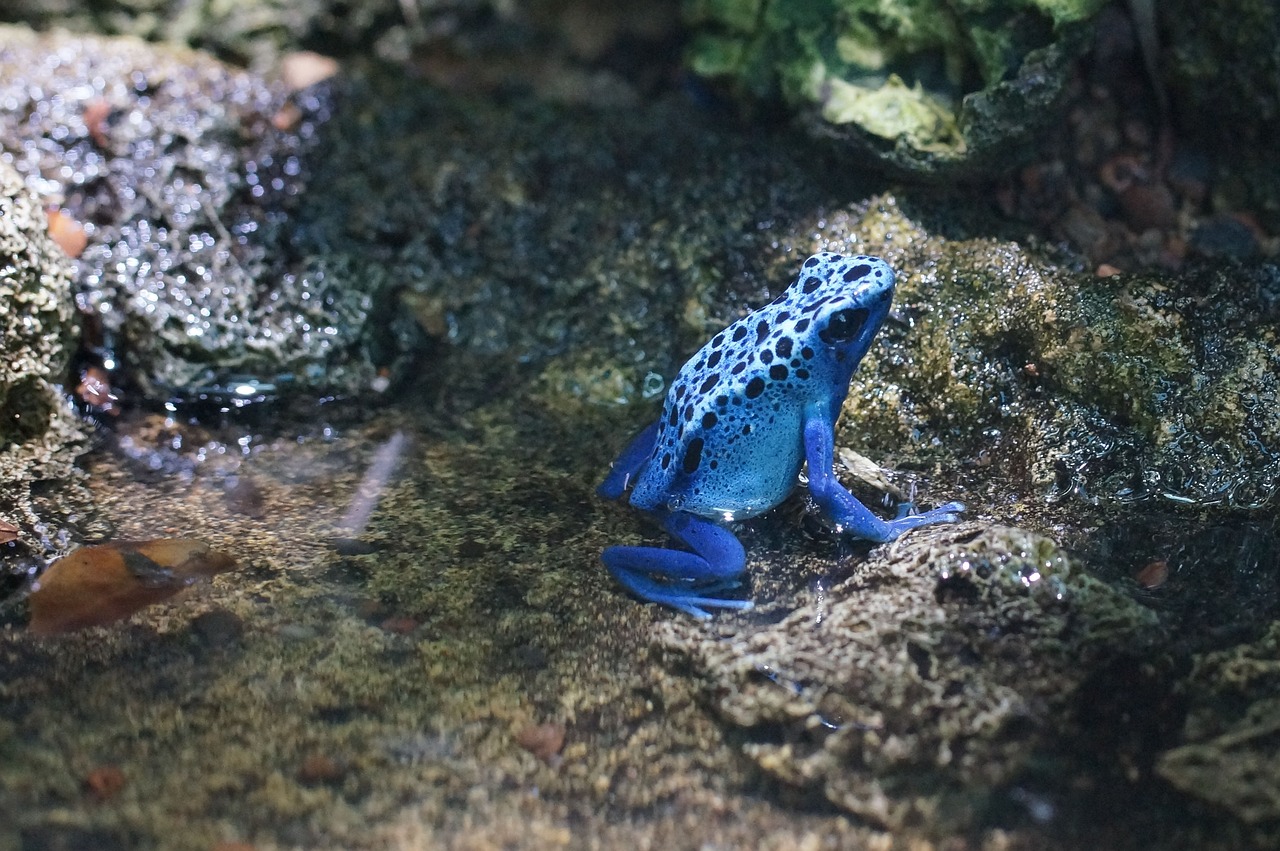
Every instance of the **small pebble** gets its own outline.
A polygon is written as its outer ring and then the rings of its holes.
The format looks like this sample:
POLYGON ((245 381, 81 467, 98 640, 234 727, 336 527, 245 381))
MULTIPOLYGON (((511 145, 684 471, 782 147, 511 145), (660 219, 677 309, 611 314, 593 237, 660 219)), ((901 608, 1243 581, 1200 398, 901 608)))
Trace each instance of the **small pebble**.
POLYGON ((84 780, 84 785, 91 797, 100 802, 104 802, 114 797, 123 789, 127 782, 126 776, 121 769, 113 765, 105 765, 91 770, 84 780))
POLYGON ((559 754, 564 744, 566 729, 564 725, 556 722, 548 722, 542 724, 526 726, 515 733, 514 738, 517 744, 545 763, 553 766, 559 762, 559 754))
POLYGON ((1226 259, 1245 260, 1256 256, 1260 248, 1259 244, 1253 232, 1245 223, 1230 215, 1218 215, 1207 220, 1198 226, 1191 234, 1189 244, 1190 250, 1203 257, 1211 259, 1226 259))
POLYGON ((317 753, 310 755, 304 759, 298 771, 298 779, 303 783, 309 785, 315 785, 338 782, 346 773, 345 767, 327 755, 317 753))
POLYGON ((1165 584, 1169 575, 1169 568, 1166 560, 1153 560, 1145 566, 1136 574, 1135 578, 1139 585, 1147 589, 1155 589, 1165 584))
POLYGON ((408 635, 414 632, 420 625, 416 619, 408 616, 394 616, 381 621, 380 628, 384 631, 400 635, 408 635))
POLYGON ((261 488, 251 476, 241 474, 228 477, 225 483, 224 493, 226 504, 229 509, 252 519, 262 519, 266 514, 266 498, 261 488))
POLYGON ((243 621, 239 616, 227 609, 219 608, 201 613, 192 620, 189 628, 192 636, 206 646, 215 648, 233 646, 241 640, 245 629, 243 621))
POLYGON ((337 553, 344 556, 351 556, 371 554, 377 552, 379 547, 375 544, 354 538, 338 537, 332 539, 331 543, 337 553))

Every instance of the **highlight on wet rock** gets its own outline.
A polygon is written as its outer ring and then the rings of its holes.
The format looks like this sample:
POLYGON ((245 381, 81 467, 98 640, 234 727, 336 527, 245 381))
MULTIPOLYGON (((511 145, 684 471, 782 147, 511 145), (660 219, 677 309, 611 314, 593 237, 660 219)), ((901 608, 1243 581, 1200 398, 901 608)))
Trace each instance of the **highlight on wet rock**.
POLYGON ((30 616, 29 631, 36 635, 49 636, 112 623, 130 616, 146 607, 165 600, 186 588, 238 566, 233 558, 200 540, 177 538, 143 541, 121 541, 81 548, 53 562, 34 584, 28 598, 30 616))

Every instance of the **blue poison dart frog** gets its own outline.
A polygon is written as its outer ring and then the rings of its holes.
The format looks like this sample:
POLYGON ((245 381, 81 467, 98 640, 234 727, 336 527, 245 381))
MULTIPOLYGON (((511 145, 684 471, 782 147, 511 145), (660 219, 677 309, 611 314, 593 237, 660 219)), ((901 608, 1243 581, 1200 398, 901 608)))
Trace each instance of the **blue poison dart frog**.
POLYGON ((834 426, 846 396, 852 374, 869 348, 888 313, 895 283, 894 271, 881 258, 820 253, 806 260, 796 282, 769 304, 736 321, 716 335, 683 365, 668 394, 660 418, 640 433, 618 457, 598 493, 615 500, 631 488, 630 503, 652 515, 666 531, 693 551, 621 545, 605 549, 601 559, 617 581, 640 598, 672 607, 699 618, 709 617, 706 608, 750 609, 752 602, 718 595, 739 585, 745 565, 745 549, 723 523, 758 515, 782 503, 795 486, 803 464, 807 461, 810 496, 840 531, 875 542, 887 542, 920 525, 954 522, 965 507, 956 501, 917 515, 904 503, 894 520, 879 519, 840 484, 833 471, 834 426))

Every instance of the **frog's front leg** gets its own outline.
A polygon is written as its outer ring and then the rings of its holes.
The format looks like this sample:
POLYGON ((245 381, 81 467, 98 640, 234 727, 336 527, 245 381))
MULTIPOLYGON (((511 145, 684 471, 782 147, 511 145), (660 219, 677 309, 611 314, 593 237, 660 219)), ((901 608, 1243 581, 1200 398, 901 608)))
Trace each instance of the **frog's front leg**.
POLYGON ((597 488, 597 493, 604 498, 615 500, 623 495, 632 481, 642 470, 652 453, 659 429, 660 423, 655 421, 636 435, 614 462, 607 477, 597 488))
MULTIPOLYGON (((876 542, 892 541, 909 530, 925 525, 954 522, 959 519, 958 513, 965 509, 962 503, 952 502, 920 514, 900 513, 894 520, 882 520, 855 498, 838 480, 833 471, 834 424, 825 412, 814 407, 806 411, 804 430, 804 440, 810 492, 814 499, 831 520, 851 535, 876 542)), ((911 511, 908 503, 905 510, 911 511)))
POLYGON ((707 520, 682 512, 653 512, 668 533, 691 548, 693 552, 652 547, 622 546, 609 547, 601 554, 602 561, 618 582, 640 598, 672 607, 700 619, 710 618, 705 608, 750 609, 754 606, 750 600, 725 599, 706 595, 737 586, 745 565, 745 552, 741 544, 730 531, 707 520))

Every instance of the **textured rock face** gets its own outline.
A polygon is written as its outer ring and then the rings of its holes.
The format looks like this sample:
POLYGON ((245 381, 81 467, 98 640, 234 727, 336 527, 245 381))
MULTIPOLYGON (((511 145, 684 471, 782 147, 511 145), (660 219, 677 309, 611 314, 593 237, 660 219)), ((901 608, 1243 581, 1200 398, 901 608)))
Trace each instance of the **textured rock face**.
POLYGON ((1075 707, 1090 678, 1116 654, 1137 652, 1159 634, 1154 614, 1082 572, 1051 539, 1016 528, 967 524, 905 539, 855 568, 853 576, 824 592, 801 596, 800 605, 777 624, 723 626, 715 635, 678 619, 661 627, 664 653, 701 671, 710 702, 727 722, 743 729, 748 741, 743 750, 767 773, 787 783, 818 791, 833 803, 885 828, 898 829, 924 822, 961 824, 982 809, 984 797, 1025 770, 1037 751, 1075 724, 1075 707))
POLYGON ((48 222, 39 202, 25 187, 13 167, 0 158, 0 365, 0 446, 19 444, 42 436, 60 400, 52 385, 64 381, 68 360, 68 344, 72 331, 71 267, 67 257, 48 235, 48 222))
MULTIPOLYGON (((6 544, 5 555, 10 555, 9 547, 48 553, 54 549, 45 520, 57 515, 60 509, 36 510, 31 485, 38 480, 68 477, 76 457, 86 447, 82 428, 60 387, 67 374, 74 310, 71 289, 71 267, 68 258, 48 234, 48 221, 39 201, 26 187, 12 166, 0 158, 0 522, 17 531, 6 544)), ((21 559, 6 558, 0 565, 0 602, 34 564, 21 559)))
POLYGON ((146 386, 173 388, 215 383, 223 370, 271 377, 284 373, 315 382, 323 377, 338 385, 368 378, 357 342, 364 316, 359 293, 344 295, 289 269, 277 223, 302 188, 300 153, 315 127, 307 109, 317 104, 301 96, 283 113, 287 97, 284 87, 185 49, 150 45, 137 40, 36 34, 16 28, 0 28, 0 140, 22 177, 86 228, 87 244, 77 262, 76 287, 81 307, 92 313, 110 338, 129 352, 130 377, 146 386))

